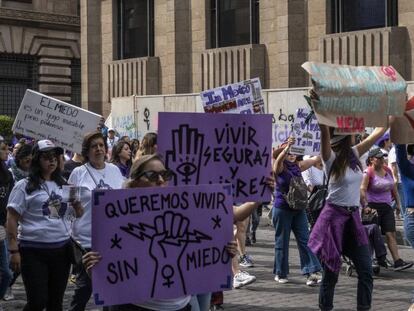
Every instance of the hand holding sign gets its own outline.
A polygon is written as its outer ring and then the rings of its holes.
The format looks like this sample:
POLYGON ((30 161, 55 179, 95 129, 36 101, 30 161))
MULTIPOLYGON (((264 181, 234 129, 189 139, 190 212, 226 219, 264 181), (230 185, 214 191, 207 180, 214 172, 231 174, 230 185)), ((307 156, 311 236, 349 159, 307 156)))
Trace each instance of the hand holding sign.
POLYGON ((202 240, 211 240, 211 237, 196 230, 190 232, 189 228, 190 222, 189 218, 177 213, 167 212, 162 215, 155 217, 153 226, 141 223, 137 225, 129 223, 127 227, 121 227, 121 229, 139 239, 140 240, 149 239, 151 240, 149 252, 151 257, 156 263, 156 267, 154 275, 151 297, 155 297, 158 292, 164 292, 168 289, 180 286, 185 294, 187 292, 182 272, 180 265, 180 261, 184 251, 189 243, 201 243, 202 240), (160 280, 164 281, 158 282, 160 280))

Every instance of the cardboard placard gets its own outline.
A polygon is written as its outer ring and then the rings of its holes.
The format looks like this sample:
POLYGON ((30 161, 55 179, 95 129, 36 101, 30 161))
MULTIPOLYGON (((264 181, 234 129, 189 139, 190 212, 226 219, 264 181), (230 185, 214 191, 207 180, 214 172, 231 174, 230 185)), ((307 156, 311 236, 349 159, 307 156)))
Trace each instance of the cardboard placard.
POLYGON ((233 195, 235 202, 258 201, 270 201, 271 193, 265 183, 271 172, 271 139, 272 115, 262 115, 193 113, 159 113, 158 150, 164 157, 167 167, 173 170, 176 174, 174 182, 178 185, 189 184, 231 183, 233 188, 233 195))
POLYGON ((113 305, 144 302, 150 299, 168 299, 181 297, 187 295, 226 290, 232 289, 231 258, 225 248, 228 242, 232 240, 233 216, 231 192, 230 184, 216 185, 138 188, 117 190, 95 190, 92 194, 92 248, 102 256, 102 260, 93 268, 92 279, 94 298, 97 305, 113 305))
POLYGON ((84 134, 89 132, 96 131, 101 119, 100 115, 94 113, 64 102, 54 98, 28 89, 25 94, 16 117, 12 128, 13 132, 37 139, 48 139, 52 141, 57 145, 65 149, 80 153, 84 134))
POLYGON ((301 155, 320 155, 320 130, 318 122, 315 115, 312 116, 308 123, 305 123, 311 111, 309 108, 299 108, 296 112, 295 123, 293 126, 293 131, 292 133, 296 140, 294 145, 291 146, 290 152, 294 154, 301 155))
POLYGON ((307 62, 301 66, 312 76, 313 90, 318 95, 318 101, 313 100, 313 107, 320 123, 339 128, 338 132, 346 134, 359 132, 363 132, 365 127, 374 126, 387 126, 387 115, 403 116, 406 98, 406 82, 392 66, 382 66, 374 67, 339 65, 323 63, 307 62))
POLYGON ((203 105, 205 113, 230 113, 253 114, 259 114, 264 113, 264 101, 261 92, 261 84, 259 78, 256 78, 248 80, 226 85, 202 92, 200 95, 203 105))

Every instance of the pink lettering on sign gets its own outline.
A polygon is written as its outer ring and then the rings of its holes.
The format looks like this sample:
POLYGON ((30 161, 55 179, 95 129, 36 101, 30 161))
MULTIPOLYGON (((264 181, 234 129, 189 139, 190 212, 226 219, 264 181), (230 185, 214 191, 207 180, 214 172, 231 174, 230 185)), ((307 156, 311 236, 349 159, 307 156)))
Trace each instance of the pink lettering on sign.
POLYGON ((395 69, 391 66, 383 66, 382 65, 381 70, 385 75, 389 77, 394 81, 396 81, 397 78, 395 69))
POLYGON ((414 97, 411 97, 409 101, 407 102, 406 106, 405 113, 404 113, 406 117, 410 123, 413 129, 414 127, 414 97))
POLYGON ((351 133, 364 132, 365 128, 365 124, 364 119, 363 117, 343 116, 337 116, 336 121, 337 119, 337 121, 338 132, 344 132, 351 133))

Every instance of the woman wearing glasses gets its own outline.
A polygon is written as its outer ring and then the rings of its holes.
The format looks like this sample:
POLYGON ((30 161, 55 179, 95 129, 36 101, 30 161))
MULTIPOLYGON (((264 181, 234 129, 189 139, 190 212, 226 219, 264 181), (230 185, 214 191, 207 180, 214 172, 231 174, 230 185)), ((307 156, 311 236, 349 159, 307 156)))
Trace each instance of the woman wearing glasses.
POLYGON ((21 271, 27 297, 27 303, 23 310, 62 310, 62 303, 70 268, 69 223, 68 216, 72 214, 81 215, 81 207, 79 202, 73 203, 76 212, 66 203, 62 201, 62 187, 65 183, 60 171, 58 163, 59 156, 63 153, 63 149, 55 146, 50 140, 41 140, 34 146, 32 163, 28 177, 17 182, 10 195, 8 203, 7 230, 9 252, 11 256, 10 261, 11 268, 16 272, 21 271), (19 234, 16 233, 19 224, 19 234))
MULTIPOLYGON (((171 171, 166 169, 163 162, 159 156, 155 154, 143 156, 132 165, 130 179, 125 183, 125 188, 158 187, 162 187, 167 186, 173 175, 171 171)), ((154 299, 135 305, 131 304, 113 307, 109 308, 113 311, 153 310, 193 310, 190 304, 191 296, 187 295, 187 296, 178 297, 173 299, 154 299)), ((100 261, 101 258, 98 252, 88 252, 84 257, 84 264, 88 272, 96 264, 100 261)), ((227 250, 233 258, 236 252, 236 244, 233 242, 229 242, 227 248, 227 250)), ((254 203, 251 203, 245 208, 246 212, 251 212, 251 208, 258 206, 254 203)))
MULTIPOLYGON (((120 189, 124 179, 118 167, 113 164, 105 162, 105 157, 108 150, 105 140, 101 132, 97 131, 86 135, 84 138, 82 146, 82 154, 85 164, 74 169, 69 178, 68 183, 82 188, 81 195, 81 201, 84 208, 84 215, 73 223, 73 236, 86 250, 90 250, 91 246, 91 194, 93 189, 120 189)), ((77 271, 80 271, 76 279, 74 293, 69 310, 73 311, 84 310, 86 305, 90 298, 92 291, 91 281, 82 265, 77 271)))

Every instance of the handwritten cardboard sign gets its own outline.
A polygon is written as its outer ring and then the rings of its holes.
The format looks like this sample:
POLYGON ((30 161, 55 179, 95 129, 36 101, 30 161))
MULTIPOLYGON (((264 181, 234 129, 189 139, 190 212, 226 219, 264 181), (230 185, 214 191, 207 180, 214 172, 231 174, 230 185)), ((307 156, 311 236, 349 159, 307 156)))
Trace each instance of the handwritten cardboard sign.
POLYGON ((340 65, 323 63, 307 62, 301 66, 312 76, 313 89, 319 99, 313 101, 313 107, 317 115, 319 122, 331 126, 338 128, 340 133, 348 133, 363 132, 365 127, 372 126, 387 126, 387 115, 403 116, 406 98, 406 82, 392 66, 384 66, 372 67, 340 65))
POLYGON ((296 139, 295 144, 291 146, 290 152, 294 154, 301 155, 320 155, 320 130, 318 122, 315 115, 313 115, 309 122, 305 123, 306 120, 311 111, 309 108, 299 108, 296 112, 295 123, 293 126, 293 135, 296 139))
POLYGON ((92 247, 102 255, 102 261, 94 268, 92 276, 94 297, 96 305, 111 305, 142 302, 151 299, 161 299, 176 298, 187 295, 232 289, 231 259, 224 246, 232 239, 233 219, 231 189, 230 184, 212 185, 142 188, 115 190, 97 190, 92 193, 92 247))
POLYGON ((233 195, 235 202, 258 201, 265 201, 270 200, 270 191, 265 184, 266 177, 270 176, 271 168, 271 133, 272 119, 271 115, 218 114, 190 113, 159 113, 158 146, 159 152, 164 155, 166 165, 176 173, 174 182, 179 185, 190 184, 231 183, 233 188, 233 195))
POLYGON ((400 144, 414 143, 414 97, 411 97, 409 101, 407 102, 405 111, 404 116, 396 118, 395 122, 391 124, 390 133, 391 141, 395 143, 400 144))
POLYGON ((252 79, 222 86, 209 90, 205 91, 200 94, 205 112, 210 113, 232 113, 255 114, 264 113, 264 101, 261 92, 261 84, 259 78, 252 79))
POLYGON ((12 128, 13 132, 37 139, 48 139, 52 141, 57 145, 63 148, 80 153, 84 134, 96 130, 102 116, 64 102, 54 98, 28 89, 25 94, 21 104, 12 128))

